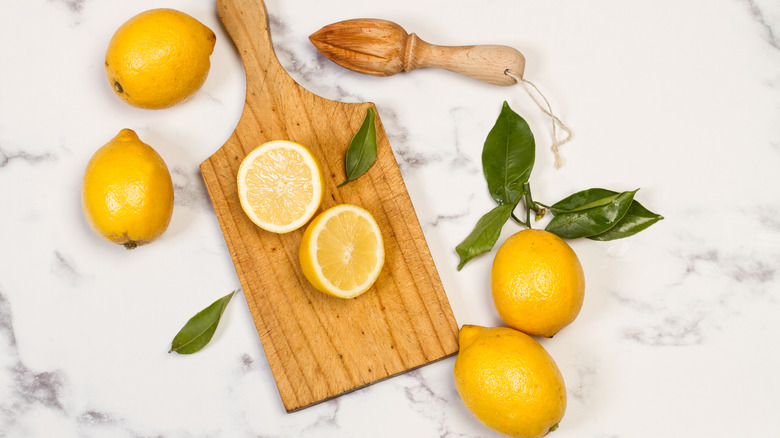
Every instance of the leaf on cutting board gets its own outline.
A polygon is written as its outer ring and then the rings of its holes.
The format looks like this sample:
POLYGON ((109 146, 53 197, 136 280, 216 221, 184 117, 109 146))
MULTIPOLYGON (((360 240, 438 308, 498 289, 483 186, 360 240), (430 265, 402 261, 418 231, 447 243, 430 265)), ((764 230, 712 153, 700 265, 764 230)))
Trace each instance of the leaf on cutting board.
POLYGON ((501 112, 485 141, 482 153, 483 172, 491 195, 499 205, 509 204, 516 205, 524 193, 524 183, 528 181, 535 161, 535 141, 532 133, 526 121, 509 107, 508 103, 504 101, 501 112))
POLYGON ((377 146, 375 120, 375 112, 373 108, 369 106, 366 111, 366 115, 359 130, 354 135, 346 152, 345 163, 346 180, 338 186, 340 187, 358 178, 367 172, 370 167, 374 164, 377 156, 377 146))
POLYGON ((501 230, 510 217, 515 205, 504 204, 496 207, 481 217, 470 234, 456 247, 456 251, 460 258, 458 269, 459 271, 469 260, 478 255, 491 250, 500 236, 501 230))
POLYGON ((222 315, 228 303, 235 292, 234 291, 219 299, 201 311, 191 318, 186 323, 173 339, 171 348, 168 353, 175 352, 182 354, 191 354, 200 350, 208 344, 213 337, 222 315))

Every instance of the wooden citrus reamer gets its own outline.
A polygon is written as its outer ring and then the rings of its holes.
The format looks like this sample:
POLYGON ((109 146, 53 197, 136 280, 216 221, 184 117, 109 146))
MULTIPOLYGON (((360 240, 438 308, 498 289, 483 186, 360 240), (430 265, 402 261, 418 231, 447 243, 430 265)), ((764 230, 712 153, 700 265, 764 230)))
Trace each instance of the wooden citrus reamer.
POLYGON ((509 46, 498 45, 442 46, 426 43, 414 33, 409 34, 399 25, 388 20, 363 18, 342 21, 328 25, 308 37, 318 51, 336 64, 357 72, 377 76, 389 76, 404 71, 409 72, 419 68, 434 67, 457 73, 489 84, 506 86, 520 83, 543 112, 551 118, 554 143, 552 147, 555 154, 557 168, 561 163, 557 147, 570 140, 570 131, 552 112, 549 103, 535 85, 523 78, 525 67, 525 58, 521 52, 509 46), (563 139, 558 141, 556 133, 556 122, 568 135, 563 139), (528 87, 532 87, 544 100, 546 107, 539 102, 528 87))

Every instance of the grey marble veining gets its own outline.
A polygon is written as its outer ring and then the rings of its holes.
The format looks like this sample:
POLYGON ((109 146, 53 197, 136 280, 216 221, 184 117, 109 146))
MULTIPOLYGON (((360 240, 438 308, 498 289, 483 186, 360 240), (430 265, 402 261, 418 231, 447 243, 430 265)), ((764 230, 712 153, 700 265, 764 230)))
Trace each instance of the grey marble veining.
MULTIPOLYGON (((638 236, 616 242, 571 241, 586 271, 586 300, 578 320, 551 339, 539 339, 557 362, 567 384, 568 410, 554 438, 769 436, 780 427, 776 409, 780 404, 780 355, 773 341, 780 332, 780 89, 780 4, 772 0, 554 2, 483 1, 476 7, 454 7, 444 0, 373 3, 266 0, 275 52, 285 70, 303 87, 330 100, 375 103, 458 323, 501 326, 489 295, 490 254, 476 258, 459 272, 454 248, 492 206, 481 169, 481 147, 505 100, 530 123, 538 146, 531 181, 535 200, 551 203, 584 188, 640 189, 636 199, 666 218, 638 236), (537 85, 575 135, 562 149, 564 167, 553 167, 550 122, 519 86, 494 87, 446 72, 426 68, 381 79, 353 73, 328 61, 309 43, 308 36, 326 24, 357 17, 389 18, 434 44, 508 44, 521 50, 527 57, 526 77, 537 85)), ((163 4, 147 0, 119 4, 102 0, 33 0, 0 3, 0 436, 4 438, 52 437, 498 437, 469 414, 454 388, 451 357, 291 414, 286 414, 197 166, 225 142, 239 120, 246 88, 240 57, 219 21, 213 1, 176 0, 163 4), (156 7, 173 7, 195 16, 218 34, 210 74, 202 89, 188 102, 163 111, 137 110, 116 99, 105 80, 102 57, 114 29, 133 14, 156 7), (159 241, 129 253, 94 236, 84 220, 79 200, 80 180, 91 154, 123 128, 131 128, 156 148, 171 169, 176 202, 170 227, 159 241), (172 336, 191 315, 230 290, 237 291, 210 346, 190 357, 167 353, 172 336)), ((521 228, 509 223, 501 239, 521 228)), ((544 227, 549 215, 533 226, 544 227)))
POLYGON ((750 0, 743 0, 749 9, 750 13, 763 30, 767 43, 776 49, 780 49, 780 39, 776 32, 776 19, 778 14, 780 14, 780 9, 773 2, 750 0))

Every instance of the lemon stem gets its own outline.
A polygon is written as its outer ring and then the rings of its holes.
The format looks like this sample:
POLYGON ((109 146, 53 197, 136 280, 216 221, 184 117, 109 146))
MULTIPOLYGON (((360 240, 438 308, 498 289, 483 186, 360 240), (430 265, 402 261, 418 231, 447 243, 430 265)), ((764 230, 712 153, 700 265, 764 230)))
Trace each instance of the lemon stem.
POLYGON ((537 203, 533 200, 530 187, 530 182, 524 182, 525 199, 527 218, 528 227, 531 228, 530 215, 530 211, 532 210, 536 213, 535 220, 537 221, 541 220, 546 214, 546 209, 541 204, 537 203))
POLYGON ((516 222, 528 228, 530 228, 528 224, 516 216, 514 212, 511 213, 511 218, 516 222))
POLYGON ((124 249, 130 250, 134 249, 138 246, 136 242, 131 241, 124 244, 122 245, 126 248, 124 249))

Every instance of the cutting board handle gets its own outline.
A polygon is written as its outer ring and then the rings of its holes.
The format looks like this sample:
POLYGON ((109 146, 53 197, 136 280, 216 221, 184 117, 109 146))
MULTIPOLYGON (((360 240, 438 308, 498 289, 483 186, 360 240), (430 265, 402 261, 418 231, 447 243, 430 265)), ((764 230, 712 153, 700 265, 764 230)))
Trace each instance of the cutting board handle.
POLYGON ((286 72, 279 62, 276 56, 268 56, 260 57, 256 54, 269 53, 274 53, 265 5, 262 0, 217 0, 217 12, 239 53, 245 66, 255 66, 259 68, 245 68, 247 87, 247 100, 252 96, 257 96, 261 90, 253 90, 249 88, 261 86, 269 78, 278 81, 287 82, 286 86, 293 86, 294 81, 286 72), (260 29, 248 29, 247 24, 254 26, 261 25, 260 29), (262 77, 257 73, 262 72, 262 77))

